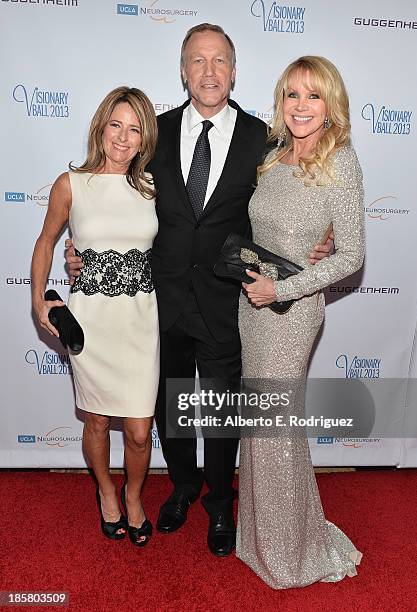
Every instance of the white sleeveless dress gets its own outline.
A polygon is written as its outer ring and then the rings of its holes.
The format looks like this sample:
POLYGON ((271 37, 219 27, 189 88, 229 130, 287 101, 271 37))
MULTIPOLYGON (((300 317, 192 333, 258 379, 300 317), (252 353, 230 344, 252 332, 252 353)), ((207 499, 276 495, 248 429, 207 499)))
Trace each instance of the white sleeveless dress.
POLYGON ((158 226, 154 200, 148 200, 129 185, 124 175, 68 172, 73 196, 69 220, 74 246, 83 259, 84 269, 71 290, 68 306, 83 328, 85 339, 84 349, 78 354, 70 354, 74 377, 77 407, 86 411, 104 415, 136 418, 153 416, 159 377, 159 335, 157 303, 150 272, 150 251, 158 226))

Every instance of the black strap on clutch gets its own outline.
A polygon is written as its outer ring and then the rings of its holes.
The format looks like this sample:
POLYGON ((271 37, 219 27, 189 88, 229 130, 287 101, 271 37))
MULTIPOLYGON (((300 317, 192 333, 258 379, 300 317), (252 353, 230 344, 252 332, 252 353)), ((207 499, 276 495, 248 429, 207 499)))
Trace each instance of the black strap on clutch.
MULTIPOLYGON (((231 232, 227 238, 223 245, 218 259, 214 267, 214 273, 219 277, 232 279, 240 282, 251 283, 256 281, 246 274, 246 268, 274 280, 283 280, 303 270, 302 267, 265 249, 248 239, 231 232)), ((286 313, 290 308, 295 300, 280 301, 275 301, 268 306, 275 312, 282 314, 286 313)))

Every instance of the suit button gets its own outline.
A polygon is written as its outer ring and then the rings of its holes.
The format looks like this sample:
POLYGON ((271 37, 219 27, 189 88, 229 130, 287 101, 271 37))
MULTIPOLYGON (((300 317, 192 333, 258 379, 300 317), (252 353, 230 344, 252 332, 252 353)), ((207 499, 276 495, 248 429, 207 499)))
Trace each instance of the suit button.
POLYGON ((191 265, 192 269, 197 269, 198 268, 198 264, 193 264, 191 265))

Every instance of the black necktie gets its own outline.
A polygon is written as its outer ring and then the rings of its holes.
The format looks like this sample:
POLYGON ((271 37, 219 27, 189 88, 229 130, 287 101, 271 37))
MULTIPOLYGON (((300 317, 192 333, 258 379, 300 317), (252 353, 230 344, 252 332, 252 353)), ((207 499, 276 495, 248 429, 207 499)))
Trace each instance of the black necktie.
POLYGON ((207 119, 202 122, 203 127, 196 143, 188 177, 186 187, 191 204, 197 219, 199 218, 203 211, 210 169, 211 155, 210 144, 208 138, 208 132, 213 127, 213 123, 207 119))

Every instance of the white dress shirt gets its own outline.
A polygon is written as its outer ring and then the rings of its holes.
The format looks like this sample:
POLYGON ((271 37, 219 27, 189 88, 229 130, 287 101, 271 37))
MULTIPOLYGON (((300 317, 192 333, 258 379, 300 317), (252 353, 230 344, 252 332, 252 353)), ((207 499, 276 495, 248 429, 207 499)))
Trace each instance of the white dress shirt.
MULTIPOLYGON (((204 207, 210 198, 216 186, 222 172, 229 148, 235 125, 237 114, 236 110, 227 104, 221 111, 209 119, 214 124, 208 133, 211 152, 211 162, 204 207)), ((195 108, 191 102, 183 111, 181 127, 181 137, 180 148, 181 166, 185 185, 186 184, 191 165, 196 142, 202 130, 202 122, 205 120, 195 108)))

